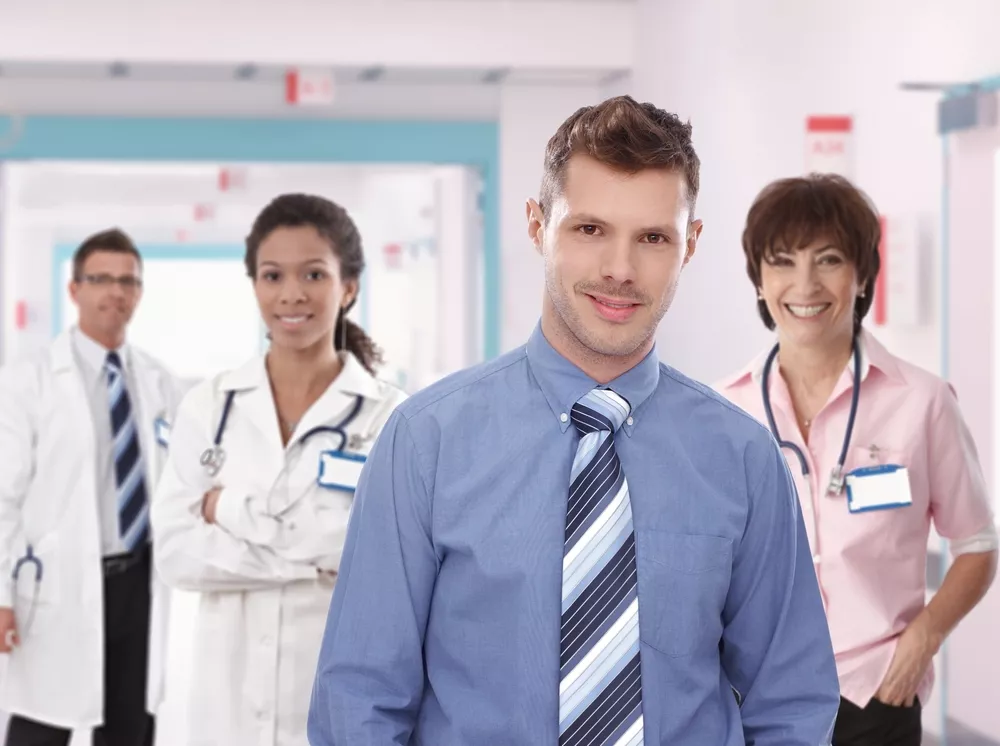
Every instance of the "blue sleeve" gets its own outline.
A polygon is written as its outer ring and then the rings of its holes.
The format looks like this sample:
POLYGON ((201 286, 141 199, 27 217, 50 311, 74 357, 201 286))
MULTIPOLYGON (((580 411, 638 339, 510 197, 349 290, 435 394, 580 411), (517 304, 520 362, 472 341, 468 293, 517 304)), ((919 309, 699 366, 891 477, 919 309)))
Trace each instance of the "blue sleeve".
POLYGON ((741 712, 746 746, 829 746, 840 700, 839 685, 828 626, 796 493, 785 459, 771 438, 754 443, 747 451, 747 473, 757 476, 751 490, 747 524, 734 561, 730 590, 725 609, 722 663, 730 682, 741 697, 741 712))
POLYGON ((430 537, 430 492, 422 477, 416 447, 405 418, 397 411, 391 415, 369 455, 357 487, 340 568, 317 667, 308 719, 308 736, 311 746, 382 746, 408 743, 417 718, 424 687, 423 642, 430 604, 439 564, 430 537))

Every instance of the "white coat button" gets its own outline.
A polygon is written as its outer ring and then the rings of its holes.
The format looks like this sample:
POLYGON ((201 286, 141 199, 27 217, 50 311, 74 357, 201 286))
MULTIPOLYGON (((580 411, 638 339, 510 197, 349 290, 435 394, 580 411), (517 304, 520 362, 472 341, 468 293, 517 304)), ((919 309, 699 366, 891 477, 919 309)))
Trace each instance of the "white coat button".
POLYGON ((564 423, 568 421, 569 417, 566 413, 561 413, 560 416, 560 421, 564 423))

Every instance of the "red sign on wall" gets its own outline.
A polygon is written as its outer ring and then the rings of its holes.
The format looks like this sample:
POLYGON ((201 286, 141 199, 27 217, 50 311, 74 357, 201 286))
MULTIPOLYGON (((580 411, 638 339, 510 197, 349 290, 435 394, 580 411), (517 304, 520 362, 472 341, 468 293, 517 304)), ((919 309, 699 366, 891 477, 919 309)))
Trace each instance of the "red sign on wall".
POLYGON ((805 165, 806 172, 835 173, 850 179, 852 175, 853 120, 848 116, 811 116, 807 118, 805 165))

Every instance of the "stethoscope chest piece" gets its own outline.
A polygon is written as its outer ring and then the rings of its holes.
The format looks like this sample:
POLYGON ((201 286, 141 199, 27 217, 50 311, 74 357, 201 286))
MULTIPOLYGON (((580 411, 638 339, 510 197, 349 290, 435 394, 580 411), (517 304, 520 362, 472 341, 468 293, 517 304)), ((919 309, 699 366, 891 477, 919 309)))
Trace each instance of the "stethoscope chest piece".
POLYGON ((218 445, 214 445, 205 450, 201 456, 200 463, 206 470, 210 476, 217 476, 225 462, 225 451, 218 445))
MULTIPOLYGON (((20 628, 20 641, 24 641, 30 632, 38 602, 40 588, 43 575, 43 565, 41 559, 34 554, 33 547, 29 544, 26 549, 26 554, 15 562, 12 574, 13 596, 17 596, 17 586, 22 569, 27 568, 33 569, 34 573, 33 591, 31 597, 31 604, 23 619, 17 620, 20 628)), ((13 647, 13 630, 9 630, 5 642, 7 647, 13 647)))
POLYGON ((842 494, 845 486, 845 478, 843 472, 843 468, 840 464, 831 469, 830 481, 827 488, 827 494, 832 497, 838 496, 842 494))

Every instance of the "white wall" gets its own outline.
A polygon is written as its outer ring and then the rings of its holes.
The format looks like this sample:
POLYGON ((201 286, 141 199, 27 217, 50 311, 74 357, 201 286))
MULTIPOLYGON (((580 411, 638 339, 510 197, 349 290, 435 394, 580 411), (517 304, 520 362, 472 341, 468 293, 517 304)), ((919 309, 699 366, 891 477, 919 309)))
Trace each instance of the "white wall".
MULTIPOLYGON (((1000 22, 1000 4, 986 0, 959 0, 950 3, 855 0, 799 3, 788 0, 714 0, 694 4, 677 0, 638 0, 639 27, 666 29, 667 43, 638 45, 632 86, 637 96, 691 119, 704 170, 699 212, 706 225, 698 255, 682 280, 675 305, 660 338, 666 358, 694 376, 712 380, 743 364, 769 339, 755 314, 753 290, 744 273, 739 243, 744 217, 755 194, 770 180, 804 171, 804 121, 809 114, 850 114, 856 118, 856 182, 870 194, 883 212, 924 221, 936 237, 941 183, 941 144, 936 134, 934 94, 904 92, 898 88, 902 81, 953 81, 1000 71, 1000 48, 992 37, 1000 22)), ((877 332, 899 355, 937 371, 939 327, 933 322, 918 328, 886 328, 877 332)), ((938 316, 936 285, 929 300, 932 320, 938 316)), ((936 266, 936 244, 928 261, 936 266)))

